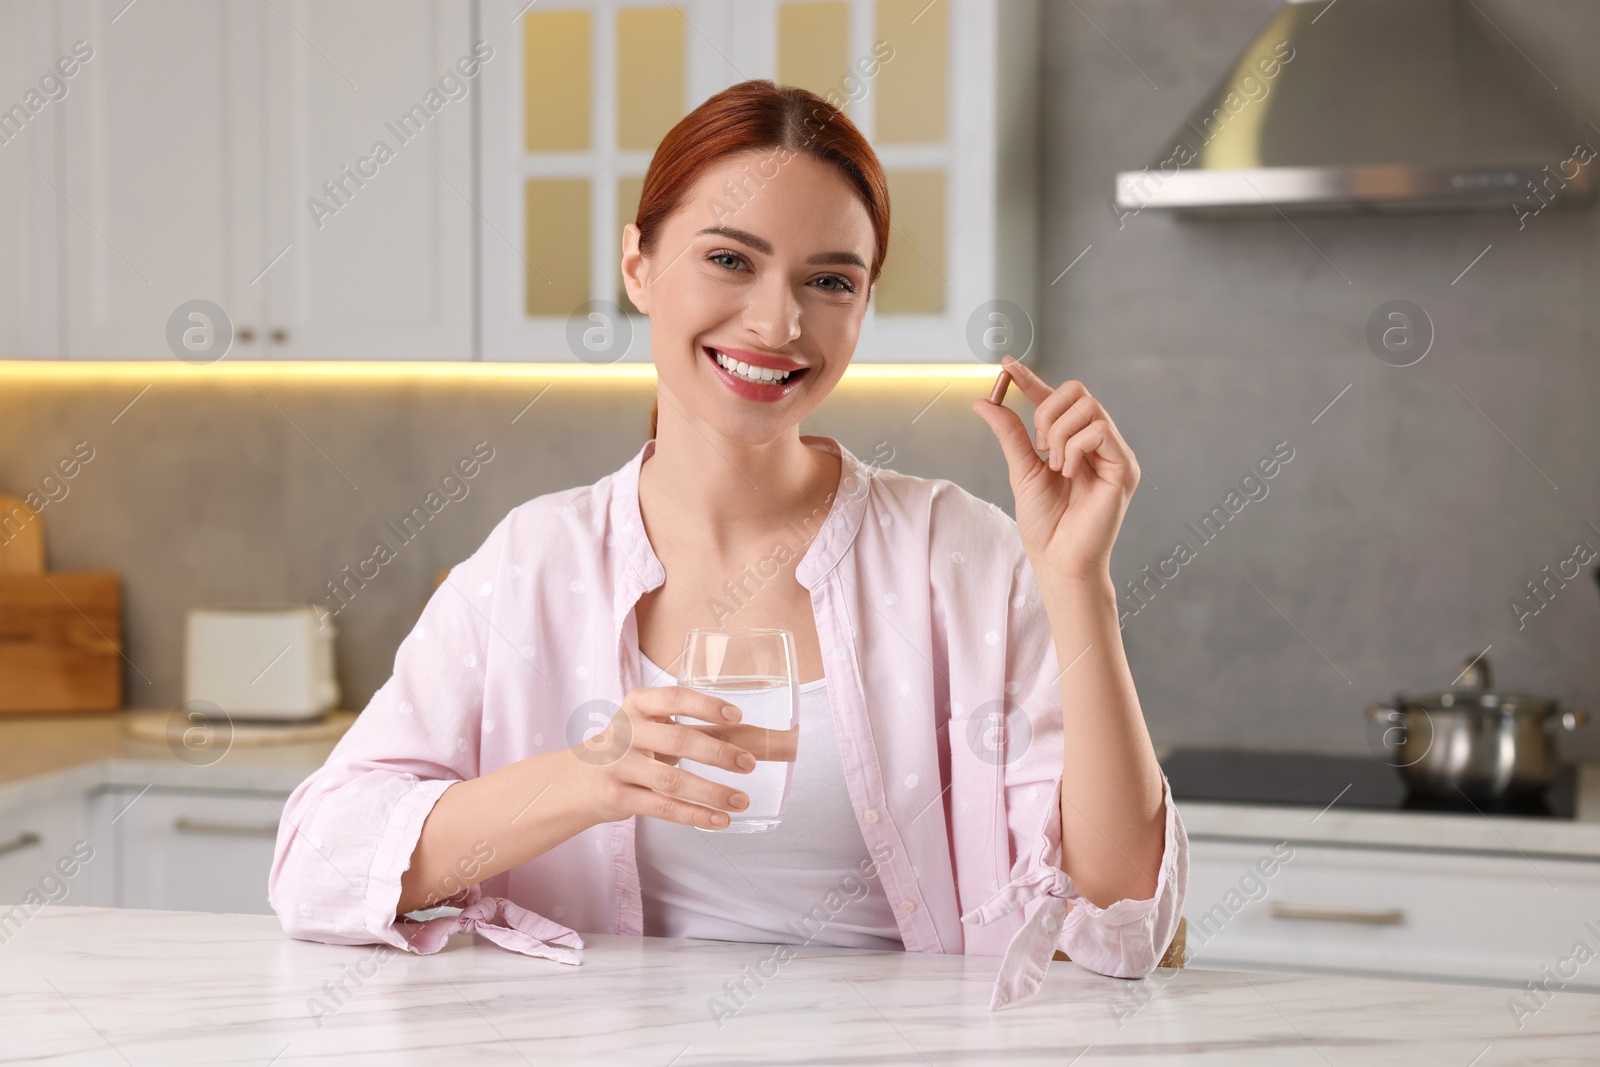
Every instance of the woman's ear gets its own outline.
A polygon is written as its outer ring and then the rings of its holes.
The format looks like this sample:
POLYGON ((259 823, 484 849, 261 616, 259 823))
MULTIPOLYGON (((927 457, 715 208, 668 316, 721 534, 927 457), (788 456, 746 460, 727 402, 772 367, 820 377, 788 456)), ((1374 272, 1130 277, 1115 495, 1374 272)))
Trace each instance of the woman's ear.
POLYGON ((644 314, 649 315, 649 262, 639 248, 641 233, 636 224, 630 222, 624 226, 620 266, 627 295, 634 307, 644 314))

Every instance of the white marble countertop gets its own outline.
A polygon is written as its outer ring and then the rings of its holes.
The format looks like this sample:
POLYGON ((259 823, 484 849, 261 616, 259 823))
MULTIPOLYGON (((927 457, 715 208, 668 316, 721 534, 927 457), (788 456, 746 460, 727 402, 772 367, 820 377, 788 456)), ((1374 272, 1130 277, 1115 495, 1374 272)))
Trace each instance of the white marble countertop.
POLYGON ((1439 1064, 1451 1067, 1594 1062, 1600 998, 1560 993, 1518 1029, 1506 1007, 1509 991, 1444 985, 1194 970, 1164 971, 1141 983, 1105 978, 1068 963, 1054 963, 1038 998, 991 1014, 987 1006, 998 958, 803 947, 788 961, 772 961, 774 946, 586 934, 579 967, 520 956, 468 935, 456 935, 439 955, 419 957, 373 946, 334 946, 289 939, 273 917, 47 906, 0 947, 0 1063, 180 1065, 567 1063, 669 1067, 745 1064, 1121 1064, 1312 1065, 1439 1064), (714 1020, 708 1003, 721 998, 730 1014, 714 1020), (727 987, 743 979, 749 995, 731 996, 727 987))

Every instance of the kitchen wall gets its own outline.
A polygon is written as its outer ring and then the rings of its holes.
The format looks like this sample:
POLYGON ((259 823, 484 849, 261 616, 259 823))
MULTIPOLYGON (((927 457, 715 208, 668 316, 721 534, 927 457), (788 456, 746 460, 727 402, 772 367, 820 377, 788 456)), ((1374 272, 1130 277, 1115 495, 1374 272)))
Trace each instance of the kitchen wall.
MULTIPOLYGON (((1600 212, 1546 210, 1520 230, 1513 212, 1425 217, 1184 222, 1150 211, 1119 221, 1109 206, 1110 170, 1143 165, 1276 5, 1272 0, 1228 0, 1196 6, 1151 0, 1083 0, 1047 8, 1045 272, 1051 279, 1089 244, 1093 248, 1050 289, 1043 332, 1052 371, 1087 381, 1124 429, 1146 472, 1112 562, 1120 582, 1171 556, 1175 541, 1188 541, 1197 553, 1123 630, 1143 703, 1159 737, 1196 742, 1367 751, 1361 707, 1396 690, 1442 689, 1486 645, 1498 686, 1557 696, 1574 707, 1600 706, 1600 595, 1590 566, 1520 626, 1509 604, 1560 564, 1581 540, 1600 551, 1600 356, 1595 295, 1600 287, 1600 212), (1399 297, 1422 305, 1436 326, 1434 349, 1417 365, 1397 369, 1375 359, 1363 340, 1367 319, 1380 304, 1399 297), (1294 447, 1294 459, 1208 545, 1187 531, 1278 441, 1294 447)), ((1588 47, 1600 34, 1596 4, 1553 0, 1477 5, 1557 86, 1542 101, 1566 109, 1574 135, 1600 147, 1600 80, 1588 47)), ((1600 751, 1593 728, 1570 751, 1600 751)))
MULTIPOLYGON (((51 569, 112 569, 124 575, 128 704, 171 707, 181 700, 183 612, 190 604, 287 600, 341 607, 325 583, 340 581, 383 540, 396 554, 338 613, 340 676, 348 707, 361 707, 392 669, 393 654, 432 589, 434 574, 470 554, 507 510, 536 495, 591 482, 627 462, 645 441, 652 394, 648 381, 576 382, 570 380, 326 383, 264 376, 219 384, 120 375, 114 383, 11 381, 0 388, 0 488, 21 496, 84 440, 94 455, 43 511, 51 569), (480 441, 493 456, 410 542, 393 531, 430 490, 448 499, 439 483, 480 441)), ((917 384, 862 382, 840 387, 803 431, 835 435, 864 460, 885 440, 895 451, 890 467, 951 478, 993 500, 1009 503, 998 447, 986 425, 965 407, 990 384, 971 380, 948 383, 934 378, 917 384)))
MULTIPOLYGON (((1124 638, 1151 729, 1161 741, 1367 752, 1363 706, 1400 689, 1443 688, 1486 645, 1500 687, 1550 694, 1575 707, 1600 705, 1600 599, 1589 567, 1520 624, 1511 604, 1584 542, 1600 550, 1600 435, 1595 296, 1600 289, 1600 212, 1547 210, 1519 231, 1514 215, 1181 222, 1151 210, 1119 220, 1108 203, 1113 172, 1143 164, 1276 5, 1272 0, 1080 0, 1044 5, 1043 276, 1038 365, 1048 379, 1082 378, 1111 411, 1145 469, 1112 562, 1119 585, 1153 572, 1184 540, 1194 555, 1141 603, 1128 594, 1124 638), (1369 314, 1394 297, 1420 303, 1437 327, 1434 349, 1416 366, 1394 369, 1371 356, 1362 337, 1369 314), (1209 543, 1190 530, 1283 441, 1293 455, 1209 543)), ((80 440, 96 454, 44 514, 53 568, 119 570, 126 585, 128 703, 169 707, 181 699, 182 611, 192 603, 322 599, 325 583, 359 561, 481 439, 495 450, 463 500, 451 503, 338 615, 344 705, 359 708, 388 675, 394 651, 431 588, 433 573, 470 553, 507 509, 531 496, 591 481, 627 461, 642 443, 651 398, 645 383, 559 383, 517 418, 544 382, 319 383, 268 378, 212 384, 133 382, 0 382, 0 488, 24 493, 80 440)), ((999 446, 966 405, 980 386, 930 382, 844 385, 802 429, 837 436, 861 457, 887 440, 896 470, 951 480, 1011 508, 999 446)), ((1537 5, 1479 4, 1553 83, 1550 104, 1600 124, 1600 74, 1587 59, 1600 14, 1583 0, 1548 0, 1537 5)), ((1591 735, 1568 742, 1570 752, 1600 754, 1591 735)))

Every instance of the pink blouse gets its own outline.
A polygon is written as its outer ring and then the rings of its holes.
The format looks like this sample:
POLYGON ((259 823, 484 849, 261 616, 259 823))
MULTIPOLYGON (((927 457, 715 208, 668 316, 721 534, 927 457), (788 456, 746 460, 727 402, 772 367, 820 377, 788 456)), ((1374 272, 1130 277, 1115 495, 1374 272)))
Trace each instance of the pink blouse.
MULTIPOLYGON (((1063 732, 1057 658, 1049 622, 1013 519, 948 480, 919 478, 861 462, 833 438, 805 434, 803 442, 841 457, 841 481, 824 514, 790 527, 767 557, 746 570, 727 604, 731 613, 816 531, 794 573, 811 598, 850 799, 908 951, 1002 956, 990 1009, 1036 993, 1055 948, 1102 975, 1141 977, 1153 970, 1176 930, 1188 876, 1188 841, 1166 786, 1164 855, 1153 895, 1098 907, 1080 895, 1059 865, 1063 732)), ((328 943, 388 945, 424 954, 437 951, 454 931, 471 931, 524 954, 577 965, 582 931, 642 935, 642 913, 634 844, 637 817, 600 824, 451 898, 460 914, 396 919, 401 880, 431 806, 450 785, 580 741, 589 727, 609 721, 626 692, 640 685, 634 605, 666 577, 643 529, 637 494, 640 467, 656 446, 652 438, 626 465, 592 484, 539 496, 512 509, 471 556, 453 568, 397 651, 393 672, 319 769, 296 788, 285 805, 268 886, 269 899, 289 936, 328 943)))

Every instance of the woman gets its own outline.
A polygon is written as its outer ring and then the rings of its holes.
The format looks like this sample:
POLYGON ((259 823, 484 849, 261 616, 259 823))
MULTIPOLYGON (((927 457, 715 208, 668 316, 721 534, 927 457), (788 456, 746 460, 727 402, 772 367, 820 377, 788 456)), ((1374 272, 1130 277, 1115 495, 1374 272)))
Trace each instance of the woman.
POLYGON ((979 399, 971 409, 993 429, 1009 464, 1017 521, 952 484, 865 465, 835 440, 797 430, 844 374, 888 246, 889 208, 883 169, 844 114, 805 91, 752 80, 711 97, 667 134, 651 161, 636 222, 625 227, 622 269, 630 300, 648 316, 659 385, 650 438, 627 465, 589 486, 540 496, 514 509, 432 596, 385 683, 321 769, 292 793, 284 812, 268 896, 291 936, 437 952, 450 932, 469 929, 523 953, 575 964, 582 930, 1004 955, 991 1007, 1033 994, 1055 947, 1096 972, 1131 977, 1149 973, 1174 935, 1187 877, 1187 840, 1150 745, 1122 648, 1108 557, 1139 473, 1134 457, 1104 411, 1078 381, 1053 389, 1014 360, 1004 367, 1036 408, 1032 436, 1011 409, 979 399), (672 724, 674 714, 726 727, 721 703, 672 682, 685 629, 716 625, 789 628, 797 640, 802 728, 785 822, 768 834, 713 834, 747 798, 677 766, 680 758, 745 772, 751 754, 715 731, 672 724), (457 915, 407 918, 444 900, 463 909, 457 915))

